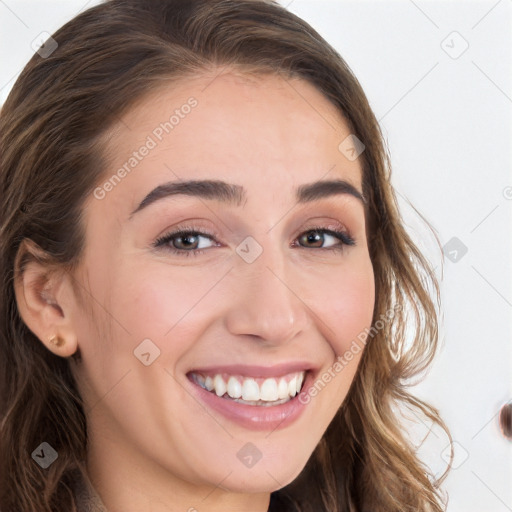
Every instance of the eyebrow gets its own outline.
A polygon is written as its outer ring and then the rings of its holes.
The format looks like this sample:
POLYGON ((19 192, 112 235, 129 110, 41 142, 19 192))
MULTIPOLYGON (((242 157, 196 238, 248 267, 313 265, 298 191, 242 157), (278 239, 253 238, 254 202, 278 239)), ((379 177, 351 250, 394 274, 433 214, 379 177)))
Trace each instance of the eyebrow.
MULTIPOLYGON (((178 195, 184 195, 219 201, 223 203, 240 207, 247 195, 243 186, 218 180, 188 180, 190 181, 169 182, 158 186, 147 194, 135 210, 130 214, 129 219, 138 212, 146 208, 151 204, 166 197, 178 195)), ((295 189, 296 202, 302 204, 337 195, 348 195, 353 196, 365 204, 366 200, 363 194, 352 184, 344 180, 338 179, 334 180, 323 180, 301 185, 295 189)))

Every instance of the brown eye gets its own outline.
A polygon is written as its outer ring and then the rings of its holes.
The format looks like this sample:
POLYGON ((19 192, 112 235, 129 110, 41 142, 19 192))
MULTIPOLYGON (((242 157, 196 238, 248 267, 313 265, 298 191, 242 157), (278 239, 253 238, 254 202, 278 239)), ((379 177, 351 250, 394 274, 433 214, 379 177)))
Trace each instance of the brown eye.
POLYGON ((303 234, 300 238, 301 242, 303 242, 309 244, 316 244, 315 247, 318 247, 322 245, 324 240, 323 241, 323 236, 321 235, 319 231, 310 231, 305 234, 303 234))
POLYGON ((345 245, 355 245, 355 241, 346 233, 322 228, 314 228, 303 233, 298 239, 302 246, 315 248, 328 249, 338 249, 345 245), (329 241, 331 242, 329 246, 325 247, 321 247, 324 243, 328 243, 329 241))
POLYGON ((178 249, 197 249, 197 247, 199 236, 196 234, 188 234, 180 236, 173 238, 173 246, 178 249))

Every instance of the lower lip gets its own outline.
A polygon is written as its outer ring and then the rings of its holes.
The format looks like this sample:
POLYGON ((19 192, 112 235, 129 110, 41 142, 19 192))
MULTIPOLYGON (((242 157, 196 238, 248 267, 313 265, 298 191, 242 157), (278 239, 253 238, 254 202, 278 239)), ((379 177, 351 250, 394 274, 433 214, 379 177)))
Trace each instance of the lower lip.
POLYGON ((197 384, 189 376, 188 379, 191 383, 194 394, 210 408, 218 412, 228 419, 246 428, 254 430, 269 430, 273 431, 287 427, 298 419, 310 400, 299 400, 300 395, 306 396, 310 386, 313 384, 313 376, 311 370, 306 373, 304 384, 300 393, 287 402, 283 404, 272 406, 255 406, 244 404, 231 400, 219 397, 213 392, 208 391, 197 384))

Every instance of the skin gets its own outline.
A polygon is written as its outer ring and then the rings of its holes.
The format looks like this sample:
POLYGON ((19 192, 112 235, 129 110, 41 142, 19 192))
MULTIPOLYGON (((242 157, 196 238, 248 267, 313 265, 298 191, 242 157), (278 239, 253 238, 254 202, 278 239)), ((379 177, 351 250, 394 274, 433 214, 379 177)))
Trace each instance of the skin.
POLYGON ((52 273, 44 289, 36 284, 47 269, 31 262, 16 289, 19 310, 28 326, 53 353, 66 358, 80 348, 82 363, 70 362, 86 405, 89 439, 88 470, 92 483, 110 512, 162 511, 267 511, 271 492, 292 482, 300 473, 347 394, 362 354, 361 350, 308 404, 301 417, 289 426, 269 433, 245 429, 193 399, 186 373, 195 367, 236 363, 269 366, 286 361, 308 360, 325 373, 358 335, 371 324, 374 301, 374 277, 366 239, 364 206, 357 198, 344 194, 297 206, 293 191, 299 185, 322 179, 345 179, 362 191, 360 160, 349 161, 337 147, 351 132, 333 105, 309 83, 298 79, 286 80, 273 75, 250 79, 231 70, 218 76, 206 74, 160 89, 130 111, 110 133, 108 178, 119 168, 157 126, 194 95, 199 104, 101 201, 91 195, 85 204, 86 250, 77 275, 52 273), (239 207, 183 195, 160 200, 128 219, 129 215, 152 188, 171 180, 218 179, 245 186, 248 199, 239 207), (217 231, 217 239, 200 238, 204 253, 189 257, 172 254, 168 248, 153 249, 150 244, 179 225, 217 231), (328 229, 334 221, 340 223, 357 243, 334 252, 324 248, 341 243, 327 234, 322 242, 314 243, 301 236, 317 224, 328 229), (247 264, 234 249, 250 234, 264 250, 253 263, 247 264), (160 349, 160 357, 146 367, 134 355, 133 350, 147 337, 160 349), (240 462, 236 453, 249 441, 263 454, 259 462, 250 469, 240 462), (67 341, 63 347, 54 347, 46 339, 57 333, 67 341), (89 303, 84 309, 74 291, 73 280, 89 303))

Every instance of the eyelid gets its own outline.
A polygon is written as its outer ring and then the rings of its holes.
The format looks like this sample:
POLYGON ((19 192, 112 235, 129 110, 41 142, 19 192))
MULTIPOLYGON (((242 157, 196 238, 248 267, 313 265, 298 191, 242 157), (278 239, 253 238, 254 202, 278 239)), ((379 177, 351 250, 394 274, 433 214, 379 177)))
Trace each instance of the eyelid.
POLYGON ((211 223, 202 224, 201 221, 189 220, 184 220, 171 227, 164 230, 160 236, 161 237, 180 231, 188 231, 186 232, 195 231, 200 232, 216 238, 221 238, 222 234, 218 231, 212 227, 208 227, 211 223))
POLYGON ((306 231, 318 229, 327 230, 337 231, 341 231, 345 233, 350 237, 350 231, 345 225, 338 221, 331 219, 328 222, 319 220, 311 219, 302 227, 296 232, 295 237, 302 233, 306 231))

